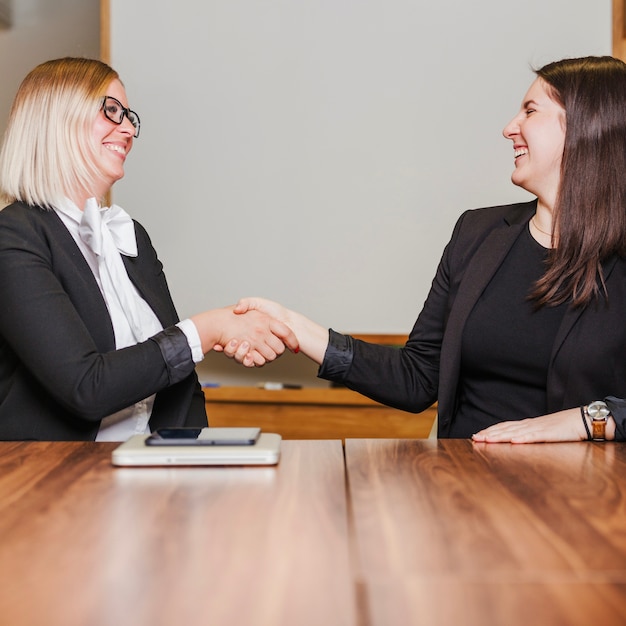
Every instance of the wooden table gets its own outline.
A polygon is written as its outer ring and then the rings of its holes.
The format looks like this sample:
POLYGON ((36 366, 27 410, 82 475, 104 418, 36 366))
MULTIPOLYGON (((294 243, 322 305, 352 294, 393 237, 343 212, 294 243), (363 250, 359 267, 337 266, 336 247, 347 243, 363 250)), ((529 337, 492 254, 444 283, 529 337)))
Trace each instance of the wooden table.
POLYGON ((12 626, 284 626, 453 626, 623 626, 626 622, 626 444, 475 445, 463 440, 347 440, 344 455, 339 441, 285 441, 278 467, 150 468, 113 468, 109 458, 115 443, 0 443, 0 623, 12 626))
POLYGON ((626 625, 626 444, 567 443, 526 445, 476 444, 463 440, 347 440, 346 457, 353 524, 356 541, 356 574, 368 626, 384 626, 413 624, 479 626, 552 625, 626 625))
POLYGON ((150 468, 112 468, 109 457, 116 444, 76 443, 0 443, 0 623, 13 626, 222 626, 339 625, 351 626, 356 623, 354 585, 350 568, 343 451, 339 441, 283 442, 281 463, 276 467, 150 468))

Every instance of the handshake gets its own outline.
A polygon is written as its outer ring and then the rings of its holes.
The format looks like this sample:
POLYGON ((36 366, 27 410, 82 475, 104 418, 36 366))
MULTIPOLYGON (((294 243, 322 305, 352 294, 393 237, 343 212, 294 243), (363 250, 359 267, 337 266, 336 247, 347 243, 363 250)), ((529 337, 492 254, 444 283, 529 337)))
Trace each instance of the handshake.
POLYGON ((287 349, 295 353, 299 352, 299 342, 290 323, 290 311, 278 303, 259 298, 244 298, 234 306, 218 310, 224 314, 221 323, 221 334, 212 347, 215 351, 221 352, 247 367, 260 367, 276 359, 287 349))

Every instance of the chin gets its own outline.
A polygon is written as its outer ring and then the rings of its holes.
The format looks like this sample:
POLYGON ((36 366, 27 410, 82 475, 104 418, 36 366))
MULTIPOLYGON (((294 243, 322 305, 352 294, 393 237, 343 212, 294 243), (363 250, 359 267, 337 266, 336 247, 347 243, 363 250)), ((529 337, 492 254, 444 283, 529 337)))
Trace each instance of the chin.
POLYGON ((117 172, 108 177, 108 182, 110 186, 114 185, 117 181, 121 180, 124 176, 124 171, 122 170, 121 172, 117 172))
POLYGON ((522 188, 526 189, 523 177, 521 176, 516 172, 514 172, 511 177, 511 182, 515 185, 522 188))

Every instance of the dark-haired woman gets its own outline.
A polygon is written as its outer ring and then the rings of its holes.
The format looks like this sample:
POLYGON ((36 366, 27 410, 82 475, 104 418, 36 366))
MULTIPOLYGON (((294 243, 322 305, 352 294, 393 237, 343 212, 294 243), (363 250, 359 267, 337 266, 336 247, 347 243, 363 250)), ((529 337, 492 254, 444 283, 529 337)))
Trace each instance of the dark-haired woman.
POLYGON ((469 438, 484 442, 522 442, 626 439, 626 170, 626 64, 609 56, 559 60, 538 70, 517 114, 502 132, 512 142, 515 167, 511 181, 536 196, 531 202, 468 211, 462 215, 444 252, 427 299, 405 346, 400 350, 366 343, 325 329, 300 314, 264 299, 242 299, 236 311, 262 310, 283 320, 293 329, 305 354, 320 364, 319 376, 345 385, 390 406, 417 413, 438 400, 438 437, 469 438))

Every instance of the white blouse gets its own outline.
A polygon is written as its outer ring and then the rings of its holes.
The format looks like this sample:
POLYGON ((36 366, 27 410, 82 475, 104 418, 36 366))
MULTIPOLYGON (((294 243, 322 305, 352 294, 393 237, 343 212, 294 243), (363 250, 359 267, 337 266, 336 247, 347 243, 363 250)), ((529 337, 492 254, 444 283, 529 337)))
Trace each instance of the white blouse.
MULTIPOLYGON (((131 282, 124 267, 121 255, 137 256, 137 248, 133 221, 129 215, 117 205, 100 208, 95 198, 89 198, 83 212, 69 199, 54 209, 71 234, 86 260, 102 293, 112 321, 117 350, 146 340, 163 329, 156 315, 131 282)), ((153 395, 102 419, 96 441, 124 441, 134 434, 149 433, 149 422, 155 396, 153 395)), ((177 324, 187 338, 194 362, 200 362, 204 357, 197 329, 191 320, 187 319, 177 324)))

